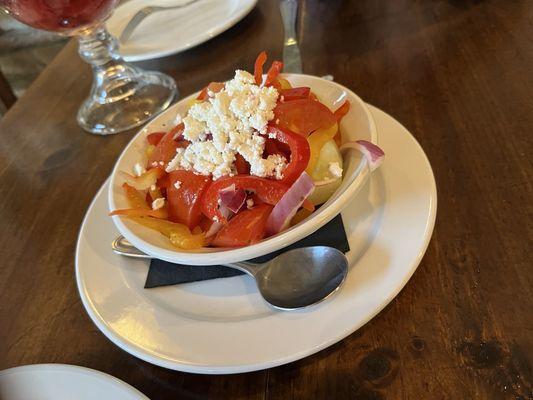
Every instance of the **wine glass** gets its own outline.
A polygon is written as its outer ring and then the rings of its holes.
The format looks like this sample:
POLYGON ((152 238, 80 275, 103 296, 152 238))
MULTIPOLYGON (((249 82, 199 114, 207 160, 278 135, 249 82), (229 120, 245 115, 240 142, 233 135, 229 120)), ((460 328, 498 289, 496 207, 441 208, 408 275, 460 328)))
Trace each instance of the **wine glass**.
POLYGON ((159 72, 145 71, 124 61, 117 53, 118 44, 116 39, 106 30, 104 22, 111 14, 119 0, 0 0, 0 7, 9 14, 20 21, 35 28, 58 32, 65 35, 76 36, 79 42, 79 55, 92 66, 94 76, 91 90, 88 97, 83 103, 77 114, 77 120, 82 128, 92 133, 105 135, 112 134, 127 130, 142 124, 168 107, 177 95, 176 84, 172 78, 159 72))

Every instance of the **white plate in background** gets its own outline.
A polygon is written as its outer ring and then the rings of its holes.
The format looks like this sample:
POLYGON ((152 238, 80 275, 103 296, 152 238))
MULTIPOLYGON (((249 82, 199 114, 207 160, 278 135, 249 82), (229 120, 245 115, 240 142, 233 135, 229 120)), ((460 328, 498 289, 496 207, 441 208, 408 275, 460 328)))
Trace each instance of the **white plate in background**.
MULTIPOLYGON (((161 57, 180 52, 200 44, 214 37, 228 29, 237 23, 253 9, 258 0, 201 0, 181 9, 156 12, 143 20, 125 44, 120 44, 119 52, 126 61, 138 61, 161 57)), ((149 5, 166 6, 172 6, 185 3, 190 0, 130 0, 116 8, 113 14, 106 23, 109 32, 118 38, 131 18, 141 9, 149 5)))
POLYGON ((7 369, 0 372, 0 399, 5 400, 116 400, 148 400, 148 398, 131 386, 112 376, 98 371, 82 367, 62 364, 36 364, 7 369))
POLYGON ((86 215, 81 228, 76 251, 76 277, 81 299, 92 320, 109 339, 127 352, 148 362, 171 369, 197 373, 220 374, 247 372, 276 366, 300 359, 317 352, 341 340, 362 326, 377 314, 399 293, 417 268, 427 247, 434 227, 437 201, 435 181, 431 167, 421 147, 405 128, 391 117, 374 107, 370 107, 379 133, 380 145, 386 154, 383 164, 372 176, 369 182, 342 213, 351 251, 347 253, 351 269, 343 287, 332 297, 313 307, 298 311, 285 312, 272 310, 260 297, 251 278, 245 275, 229 278, 151 289, 143 289, 149 261, 131 259, 115 255, 109 246, 118 233, 108 215, 107 198, 108 182, 100 189, 86 215))

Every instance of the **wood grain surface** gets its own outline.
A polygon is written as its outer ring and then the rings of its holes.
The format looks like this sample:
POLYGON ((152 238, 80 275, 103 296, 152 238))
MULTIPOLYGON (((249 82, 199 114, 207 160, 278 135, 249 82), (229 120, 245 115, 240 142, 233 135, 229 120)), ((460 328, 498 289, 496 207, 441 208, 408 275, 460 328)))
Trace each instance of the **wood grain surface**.
MULTIPOLYGON (((97 369, 127 381, 153 399, 532 399, 533 313, 533 156, 533 2, 524 0, 374 0, 342 1, 308 0, 301 2, 298 27, 305 73, 317 75, 330 74, 370 103, 390 113, 407 127, 423 146, 433 166, 438 185, 439 207, 435 233, 419 269, 398 297, 372 321, 340 343, 306 359, 266 371, 228 376, 202 376, 165 370, 132 357, 108 341, 91 322, 80 301, 74 279, 74 248, 80 224, 92 197, 109 174, 118 154, 134 133, 105 137, 89 135, 76 126, 75 114, 91 83, 90 69, 77 57, 75 44, 71 42, 0 122, 0 255, 0 369, 33 363, 70 363, 97 369)), ((184 96, 199 89, 208 81, 228 79, 236 67, 251 69, 257 53, 264 48, 273 57, 282 57, 282 29, 276 0, 260 0, 257 7, 239 24, 205 44, 176 56, 140 63, 144 67, 162 70, 174 76, 184 96)))

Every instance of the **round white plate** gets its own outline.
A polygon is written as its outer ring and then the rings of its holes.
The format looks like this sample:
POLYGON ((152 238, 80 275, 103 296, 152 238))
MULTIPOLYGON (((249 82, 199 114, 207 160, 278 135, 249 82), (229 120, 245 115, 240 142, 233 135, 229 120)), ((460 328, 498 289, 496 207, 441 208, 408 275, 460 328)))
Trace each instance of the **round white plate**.
MULTIPOLYGON (((202 43, 214 37, 233 26, 248 14, 256 4, 258 0, 199 0, 199 1, 181 9, 157 12, 151 15, 141 22, 126 43, 120 44, 119 52, 126 61, 138 61, 161 57, 180 52, 202 43)), ((159 0, 155 1, 137 0, 130 0, 118 7, 106 23, 109 32, 118 38, 131 18, 141 9, 148 5, 171 6, 185 3, 189 0, 159 0)))
POLYGON ((78 366, 59 364, 37 364, 12 368, 0 372, 0 400, 95 400, 139 400, 148 398, 131 386, 112 376, 98 371, 78 366))
POLYGON ((385 113, 371 106, 380 137, 380 145, 386 153, 385 162, 342 214, 351 249, 347 255, 351 265, 347 281, 336 295, 313 307, 299 311, 281 312, 269 308, 258 294, 251 278, 244 276, 152 289, 143 289, 148 261, 128 259, 114 254, 109 245, 118 233, 107 213, 107 182, 100 190, 88 211, 80 231, 76 254, 76 274, 79 291, 86 310, 99 329, 119 347, 148 362, 172 369, 190 372, 213 374, 246 372, 280 365, 308 356, 341 340, 370 320, 394 298, 407 282, 417 267, 429 243, 436 215, 436 186, 431 167, 422 149, 405 128, 385 113))

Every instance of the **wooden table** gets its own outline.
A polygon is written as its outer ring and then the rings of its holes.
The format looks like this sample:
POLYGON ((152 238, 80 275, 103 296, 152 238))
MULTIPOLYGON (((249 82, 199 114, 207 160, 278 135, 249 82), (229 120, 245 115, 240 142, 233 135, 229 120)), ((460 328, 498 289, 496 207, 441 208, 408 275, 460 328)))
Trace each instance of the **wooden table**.
MULTIPOLYGON (((305 72, 314 75, 332 74, 338 82, 351 88, 367 101, 392 114, 410 129, 427 153, 436 174, 439 193, 439 211, 433 239, 416 274, 396 299, 367 325, 339 343, 311 357, 270 370, 230 376, 202 376, 169 371, 134 358, 111 343, 95 327, 82 307, 74 279, 74 247, 82 218, 96 191, 108 176, 117 156, 134 132, 104 138, 86 134, 76 125, 75 114, 92 81, 89 68, 77 57, 75 44, 71 42, 0 122, 0 255, 0 369, 33 363, 69 363, 102 370, 128 382, 153 399, 345 399, 532 399, 533 305, 533 190, 532 186, 533 90, 533 2, 520 0, 448 1, 381 0, 335 1, 306 0, 300 5, 299 30, 305 72)), ((238 66, 251 69, 257 52, 265 48, 272 57, 281 58, 282 47, 281 23, 276 1, 264 0, 240 24, 207 43, 182 54, 141 64, 173 74, 184 96, 210 81, 227 79, 238 66)))

